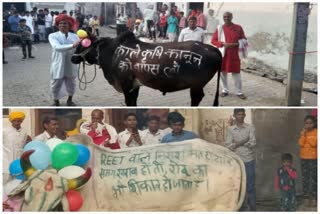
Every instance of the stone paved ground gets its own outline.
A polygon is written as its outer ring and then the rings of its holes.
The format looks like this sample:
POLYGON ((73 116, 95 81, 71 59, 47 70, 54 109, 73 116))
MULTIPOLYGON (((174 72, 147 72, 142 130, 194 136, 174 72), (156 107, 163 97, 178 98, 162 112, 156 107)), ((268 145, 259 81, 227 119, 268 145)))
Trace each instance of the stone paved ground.
MULTIPOLYGON (((21 61, 22 54, 21 49, 17 47, 9 48, 5 50, 6 59, 10 63, 3 66, 3 106, 50 106, 52 103, 49 90, 49 69, 51 54, 51 49, 49 43, 42 43, 40 44, 34 44, 33 53, 36 58, 21 61)), ((285 100, 285 86, 281 83, 251 74, 242 72, 244 92, 248 98, 247 100, 241 100, 231 93, 229 97, 220 98, 220 106, 284 106, 285 100)), ((82 91, 78 89, 74 97, 74 101, 80 106, 125 106, 123 95, 115 91, 104 78, 101 70, 97 68, 97 76, 93 83, 88 85, 86 90, 82 91)), ((138 100, 138 106, 190 106, 190 99, 188 90, 181 91, 167 94, 164 97, 161 92, 142 86, 138 100)), ((207 85, 204 90, 206 95, 200 104, 202 106, 212 106, 216 87, 217 77, 214 77, 207 85)), ((317 106, 317 95, 303 91, 303 99, 306 106, 317 106)), ((102 35, 109 35, 114 36, 114 30, 107 28, 102 28, 102 35)), ((86 68, 88 75, 88 79, 93 76, 94 68, 92 66, 86 68)), ((65 100, 61 100, 61 104, 65 105, 65 100)))

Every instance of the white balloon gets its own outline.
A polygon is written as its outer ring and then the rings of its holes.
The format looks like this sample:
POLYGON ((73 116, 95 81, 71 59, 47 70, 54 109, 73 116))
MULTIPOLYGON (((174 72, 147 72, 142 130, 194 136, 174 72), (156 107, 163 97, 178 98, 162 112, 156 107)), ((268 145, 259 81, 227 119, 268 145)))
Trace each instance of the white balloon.
POLYGON ((4 191, 6 195, 7 195, 13 191, 11 190, 13 190, 20 185, 23 181, 18 179, 14 179, 14 180, 7 182, 4 186, 4 191))
POLYGON ((68 179, 71 179, 76 178, 84 174, 85 172, 86 171, 82 168, 78 166, 72 165, 70 166, 68 166, 61 169, 58 173, 61 177, 68 179))
POLYGON ((55 147, 63 142, 63 141, 57 138, 51 138, 53 139, 49 139, 46 143, 47 144, 51 151, 53 151, 55 147))

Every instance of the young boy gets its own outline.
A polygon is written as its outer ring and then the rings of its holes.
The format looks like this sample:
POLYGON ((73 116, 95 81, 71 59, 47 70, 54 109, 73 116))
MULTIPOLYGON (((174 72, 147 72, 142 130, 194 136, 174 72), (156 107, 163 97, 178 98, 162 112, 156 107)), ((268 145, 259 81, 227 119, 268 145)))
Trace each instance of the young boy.
POLYGON ((129 113, 125 116, 124 123, 126 127, 126 128, 123 132, 119 133, 118 137, 118 141, 121 149, 124 148, 141 146, 142 144, 141 136, 142 132, 136 128, 137 126, 137 118, 136 114, 132 113, 129 113))
POLYGON ((297 174, 296 170, 292 167, 293 159, 292 155, 288 153, 284 153, 286 154, 282 154, 281 158, 282 162, 282 167, 278 169, 277 168, 277 173, 275 179, 275 187, 276 191, 280 191, 280 205, 281 211, 296 211, 296 206, 295 185, 295 179, 297 178, 297 174))
POLYGON ((167 17, 164 13, 160 13, 160 19, 159 23, 160 31, 159 37, 163 39, 165 39, 166 35, 166 34, 165 30, 167 25, 167 17))
POLYGON ((28 57, 30 58, 34 58, 36 57, 32 56, 31 50, 32 52, 32 35, 30 27, 26 25, 26 19, 22 19, 19 21, 18 32, 20 33, 21 37, 21 41, 23 56, 22 60, 25 60, 27 56, 26 50, 26 46, 28 46, 28 57))
POLYGON ((164 131, 159 129, 160 125, 160 118, 157 116, 152 116, 148 117, 148 129, 142 131, 141 138, 144 145, 150 145, 162 143, 161 142, 162 139, 164 135, 164 131))
POLYGON ((180 113, 176 112, 172 112, 168 114, 168 121, 172 129, 172 133, 170 133, 164 136, 161 143, 168 143, 181 141, 197 138, 199 137, 194 133, 190 131, 183 130, 185 124, 184 123, 185 119, 180 113))
POLYGON ((180 12, 179 14, 180 18, 179 25, 179 35, 183 29, 186 28, 187 24, 187 20, 185 16, 184 17, 184 12, 180 12))

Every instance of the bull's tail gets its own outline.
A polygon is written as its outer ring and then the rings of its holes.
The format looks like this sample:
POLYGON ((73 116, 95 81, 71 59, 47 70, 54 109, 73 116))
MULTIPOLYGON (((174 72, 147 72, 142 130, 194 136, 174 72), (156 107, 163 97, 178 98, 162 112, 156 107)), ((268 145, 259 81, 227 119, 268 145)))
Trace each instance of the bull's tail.
POLYGON ((219 90, 220 80, 220 76, 222 64, 219 66, 217 80, 217 85, 216 94, 214 100, 213 106, 219 106, 219 90))

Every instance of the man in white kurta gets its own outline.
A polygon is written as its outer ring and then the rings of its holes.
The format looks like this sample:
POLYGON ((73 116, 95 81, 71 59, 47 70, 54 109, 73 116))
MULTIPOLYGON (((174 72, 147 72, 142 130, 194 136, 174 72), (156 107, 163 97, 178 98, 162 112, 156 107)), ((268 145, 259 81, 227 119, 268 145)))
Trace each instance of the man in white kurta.
POLYGON ((218 24, 219 26, 219 21, 214 15, 214 11, 213 9, 209 9, 208 11, 208 15, 206 17, 206 26, 205 39, 204 43, 209 44, 211 44, 211 39, 213 34, 217 28, 218 24))
POLYGON ((23 148, 25 145, 30 139, 30 138, 26 132, 26 131, 21 128, 21 125, 26 115, 22 112, 11 112, 9 116, 9 120, 11 123, 11 125, 3 130, 3 184, 4 184, 8 181, 10 177, 9 172, 9 167, 12 161, 19 159, 23 151, 23 148))
POLYGON ((54 106, 60 106, 59 100, 63 97, 68 95, 67 106, 73 106, 75 105, 72 100, 72 96, 74 95, 76 87, 76 83, 77 71, 78 66, 71 63, 71 58, 73 54, 73 48, 77 47, 80 41, 79 37, 75 34, 68 31, 72 28, 74 23, 74 19, 69 16, 64 14, 60 14, 55 21, 59 31, 55 33, 49 34, 49 41, 52 47, 52 57, 50 69, 50 85, 54 100, 54 106))

